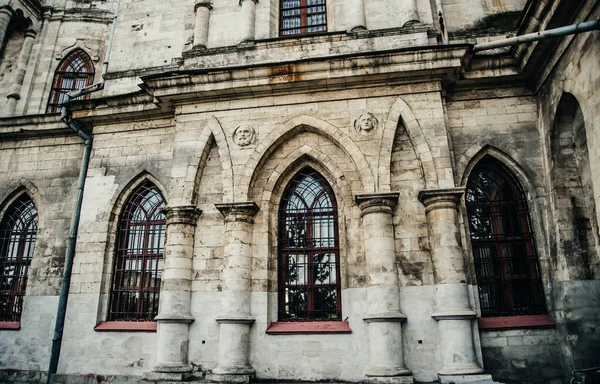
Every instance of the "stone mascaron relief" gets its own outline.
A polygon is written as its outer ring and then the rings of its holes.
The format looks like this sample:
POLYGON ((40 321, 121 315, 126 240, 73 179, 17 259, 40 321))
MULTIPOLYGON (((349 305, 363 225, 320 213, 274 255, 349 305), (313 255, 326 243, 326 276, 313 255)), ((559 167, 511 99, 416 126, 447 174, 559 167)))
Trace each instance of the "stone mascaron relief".
POLYGON ((378 127, 378 120, 373 113, 369 112, 365 112, 360 115, 355 119, 354 123, 354 127, 356 131, 359 135, 365 136, 369 136, 376 132, 378 127))
POLYGON ((256 137, 255 128, 248 124, 242 124, 234 131, 233 135, 233 139, 234 143, 241 147, 245 147, 250 145, 254 143, 256 137))

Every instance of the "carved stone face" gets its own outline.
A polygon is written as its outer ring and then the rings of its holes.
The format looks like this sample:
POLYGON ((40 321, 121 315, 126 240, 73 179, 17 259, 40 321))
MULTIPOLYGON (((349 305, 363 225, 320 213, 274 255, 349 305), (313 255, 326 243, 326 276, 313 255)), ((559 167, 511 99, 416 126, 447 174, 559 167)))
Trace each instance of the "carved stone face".
POLYGON ((378 120, 372 113, 368 112, 367 113, 361 114, 355 121, 354 125, 357 132, 366 135, 368 135, 372 133, 376 130, 378 125, 378 120))
POLYGON ((237 145, 242 146, 246 146, 252 144, 255 134, 254 128, 251 125, 243 124, 236 129, 234 133, 234 141, 237 145))

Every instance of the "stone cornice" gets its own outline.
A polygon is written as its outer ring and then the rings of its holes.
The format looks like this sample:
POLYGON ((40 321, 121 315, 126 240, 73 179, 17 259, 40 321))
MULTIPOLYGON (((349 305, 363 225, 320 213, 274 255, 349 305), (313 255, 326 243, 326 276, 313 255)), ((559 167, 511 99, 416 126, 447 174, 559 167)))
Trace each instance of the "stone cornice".
POLYGON ((424 190, 419 192, 418 198, 425 207, 427 213, 437 209, 457 209, 460 200, 464 193, 465 188, 461 187, 456 188, 424 190))
POLYGON ((66 136, 75 135, 60 119, 59 114, 41 114, 39 115, 29 115, 10 117, 4 117, 0 118, 0 140, 19 140, 31 138, 66 136))

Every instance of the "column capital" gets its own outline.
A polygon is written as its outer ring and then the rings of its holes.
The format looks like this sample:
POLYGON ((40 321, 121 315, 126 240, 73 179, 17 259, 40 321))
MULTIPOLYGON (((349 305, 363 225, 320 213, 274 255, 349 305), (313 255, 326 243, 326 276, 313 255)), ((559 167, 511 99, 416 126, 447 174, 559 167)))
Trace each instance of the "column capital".
POLYGON ((14 15, 14 12, 12 8, 8 5, 0 5, 0 14, 5 14, 11 17, 14 15))
POLYGON ((253 216, 258 212, 259 208, 257 204, 249 201, 250 202, 225 203, 215 204, 215 207, 222 213, 224 217, 226 222, 244 221, 253 224, 253 216))
POLYGON ((24 34, 27 39, 27 37, 31 38, 35 38, 38 32, 32 29, 28 29, 24 31, 24 34))
POLYGON ((167 225, 176 224, 183 224, 195 226, 196 225, 196 221, 202 212, 196 206, 190 205, 184 206, 174 206, 172 207, 168 206, 162 209, 166 216, 166 221, 167 225))
POLYGON ((251 1, 255 3, 256 4, 258 4, 259 0, 239 0, 239 5, 241 6, 244 1, 251 1))
POLYGON ((457 209, 461 198, 465 191, 465 187, 459 187, 455 188, 425 190, 419 192, 418 198, 425 207, 427 213, 437 209, 457 209))
POLYGON ((213 7, 212 2, 212 0, 196 0, 195 2, 194 11, 195 11, 200 7, 205 7, 209 9, 210 11, 213 7))
POLYGON ((392 209, 396 206, 399 196, 399 192, 386 192, 384 193, 377 193, 356 195, 355 200, 362 212, 362 216, 371 213, 388 213, 392 214, 392 209))

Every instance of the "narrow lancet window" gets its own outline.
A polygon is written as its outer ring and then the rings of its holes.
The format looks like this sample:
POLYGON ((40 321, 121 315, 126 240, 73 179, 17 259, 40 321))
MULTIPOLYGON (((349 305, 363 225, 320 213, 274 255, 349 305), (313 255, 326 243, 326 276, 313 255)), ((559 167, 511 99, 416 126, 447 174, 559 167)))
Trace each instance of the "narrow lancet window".
MULTIPOLYGON (((92 62, 88 55, 81 50, 76 50, 64 59, 56 71, 53 82, 47 110, 48 113, 56 113, 61 111, 63 103, 68 101, 67 93, 84 88, 92 84, 94 77, 94 67, 92 62)), ((83 98, 86 98, 90 95, 87 95, 83 98)))

